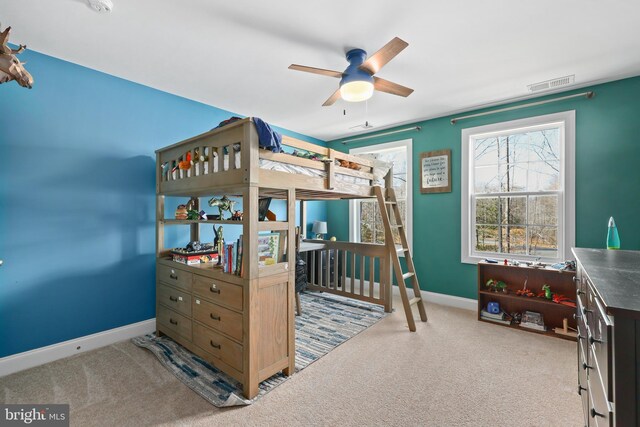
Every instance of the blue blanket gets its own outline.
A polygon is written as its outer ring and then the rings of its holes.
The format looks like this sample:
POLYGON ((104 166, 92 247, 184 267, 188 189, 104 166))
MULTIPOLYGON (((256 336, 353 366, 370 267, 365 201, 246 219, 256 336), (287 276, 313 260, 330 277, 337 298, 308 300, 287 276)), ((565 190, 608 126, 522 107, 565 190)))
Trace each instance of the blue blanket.
POLYGON ((260 147, 268 149, 275 153, 279 153, 283 151, 281 144, 282 140, 282 136, 277 132, 271 128, 269 124, 265 123, 262 119, 255 117, 254 116, 253 121, 255 126, 258 134, 260 147))

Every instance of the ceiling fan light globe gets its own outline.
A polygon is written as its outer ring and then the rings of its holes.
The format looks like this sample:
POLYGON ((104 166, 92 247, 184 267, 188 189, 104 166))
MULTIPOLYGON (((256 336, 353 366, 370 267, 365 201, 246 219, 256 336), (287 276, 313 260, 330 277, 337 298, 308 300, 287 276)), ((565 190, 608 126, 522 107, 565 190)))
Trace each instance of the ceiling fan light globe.
POLYGON ((348 102, 359 102, 367 100, 372 97, 374 90, 374 86, 372 82, 366 81, 353 81, 342 84, 340 88, 340 92, 342 99, 348 102))

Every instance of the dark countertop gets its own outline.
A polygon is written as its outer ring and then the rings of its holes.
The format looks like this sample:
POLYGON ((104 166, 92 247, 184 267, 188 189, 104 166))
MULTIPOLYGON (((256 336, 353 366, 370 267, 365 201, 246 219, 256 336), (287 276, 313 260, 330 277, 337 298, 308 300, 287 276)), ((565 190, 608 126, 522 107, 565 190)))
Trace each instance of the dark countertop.
POLYGON ((608 314, 622 314, 640 318, 640 251, 573 248, 572 250, 578 261, 582 266, 587 276, 607 308, 608 314))

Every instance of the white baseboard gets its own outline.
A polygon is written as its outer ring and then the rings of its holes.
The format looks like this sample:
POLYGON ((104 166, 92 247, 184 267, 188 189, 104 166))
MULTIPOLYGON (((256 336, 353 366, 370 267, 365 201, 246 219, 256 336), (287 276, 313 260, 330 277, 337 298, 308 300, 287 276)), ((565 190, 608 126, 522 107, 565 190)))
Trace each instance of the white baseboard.
POLYGON ((5 357, 0 359, 0 377, 7 375, 77 354, 102 347, 155 331, 156 327, 155 318, 74 339, 44 347, 5 357))
MULTIPOLYGON (((477 311, 477 300, 455 296, 432 292, 422 290, 421 292, 426 302, 459 308, 473 311, 477 311)), ((392 286, 394 295, 399 295, 399 289, 396 285, 392 286)))

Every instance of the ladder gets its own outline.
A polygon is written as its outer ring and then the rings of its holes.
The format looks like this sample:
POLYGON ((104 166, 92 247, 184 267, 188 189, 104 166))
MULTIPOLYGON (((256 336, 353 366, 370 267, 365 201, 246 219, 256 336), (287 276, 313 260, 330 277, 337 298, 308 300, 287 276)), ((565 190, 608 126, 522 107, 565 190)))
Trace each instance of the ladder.
POLYGON ((411 254, 408 245, 404 226, 393 187, 386 188, 387 196, 385 199, 384 190, 379 186, 375 186, 374 189, 380 208, 385 230, 385 243, 391 255, 393 266, 409 328, 411 332, 415 332, 416 328, 412 310, 412 305, 417 305, 421 321, 426 322, 427 316, 419 284, 411 254), (397 249, 393 237, 392 228, 398 230, 403 248, 397 249), (406 279, 411 279, 411 286, 413 289, 414 297, 409 299, 406 283, 406 279), (404 253, 406 263, 408 271, 403 273, 399 254, 404 253), (392 224, 390 218, 390 211, 392 211, 396 222, 392 224))

